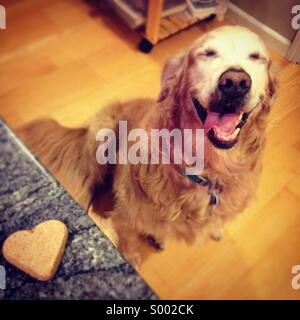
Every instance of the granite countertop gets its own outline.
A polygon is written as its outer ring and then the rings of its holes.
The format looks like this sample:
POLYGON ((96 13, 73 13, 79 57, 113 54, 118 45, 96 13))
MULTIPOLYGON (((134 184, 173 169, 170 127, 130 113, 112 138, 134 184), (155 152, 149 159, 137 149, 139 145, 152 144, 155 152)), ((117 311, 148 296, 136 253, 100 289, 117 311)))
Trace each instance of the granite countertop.
POLYGON ((111 242, 63 188, 35 158, 26 148, 7 125, 0 118, 0 248, 7 236, 18 230, 31 229, 38 224, 48 219, 59 219, 68 226, 69 232, 66 248, 61 264, 54 278, 47 282, 41 282, 33 279, 6 262, 0 249, 0 265, 6 269, 6 290, 0 290, 0 299, 157 299, 157 297, 133 268, 123 258, 111 242))

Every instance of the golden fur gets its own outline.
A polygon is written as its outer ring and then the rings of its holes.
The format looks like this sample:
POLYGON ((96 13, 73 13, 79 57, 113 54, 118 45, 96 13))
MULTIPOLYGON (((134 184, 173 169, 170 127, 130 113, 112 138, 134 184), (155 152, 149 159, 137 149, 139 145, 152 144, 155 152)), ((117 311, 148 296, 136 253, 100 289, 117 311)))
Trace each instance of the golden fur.
POLYGON ((260 84, 262 92, 248 121, 241 131, 238 143, 230 150, 219 150, 205 140, 205 161, 203 174, 213 179, 218 179, 223 187, 220 204, 213 207, 209 206, 210 197, 205 187, 193 183, 171 165, 154 165, 150 164, 101 166, 96 163, 96 151, 98 144, 95 139, 97 131, 102 128, 110 128, 116 130, 119 120, 128 120, 128 129, 141 128, 148 130, 152 128, 171 128, 176 126, 182 129, 183 111, 195 118, 199 127, 199 120, 190 107, 190 86, 195 92, 195 85, 189 76, 190 68, 195 72, 195 67, 190 54, 207 42, 207 36, 189 50, 172 59, 167 63, 162 76, 162 87, 159 102, 149 99, 139 99, 122 104, 118 103, 109 105, 95 116, 88 127, 77 129, 68 129, 51 120, 39 121, 28 126, 20 132, 21 135, 32 150, 86 210, 97 188, 103 184, 108 174, 113 174, 114 209, 110 214, 114 228, 118 236, 118 245, 123 254, 136 266, 142 261, 139 253, 141 236, 151 237, 157 247, 162 246, 166 238, 175 237, 191 243, 208 236, 216 240, 221 239, 223 223, 244 209, 255 194, 261 167, 261 160, 265 137, 266 117, 269 111, 270 100, 274 93, 274 83, 269 72, 269 62, 264 66, 265 80, 260 84))

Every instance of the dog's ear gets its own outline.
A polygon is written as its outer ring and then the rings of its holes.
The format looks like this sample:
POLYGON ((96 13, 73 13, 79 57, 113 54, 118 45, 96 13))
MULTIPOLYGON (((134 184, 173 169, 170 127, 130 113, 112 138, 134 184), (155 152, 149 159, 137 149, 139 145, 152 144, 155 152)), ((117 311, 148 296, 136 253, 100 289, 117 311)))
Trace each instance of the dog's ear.
POLYGON ((269 81, 268 85, 269 93, 269 97, 271 101, 275 98, 277 92, 278 82, 275 76, 273 75, 275 74, 269 73, 269 81))
POLYGON ((268 93, 270 101, 272 102, 272 101, 275 97, 277 92, 278 82, 276 77, 275 74, 278 73, 278 68, 274 63, 270 61, 268 68, 268 93))
POLYGON ((183 64, 185 55, 185 53, 181 53, 169 59, 168 59, 165 65, 162 73, 161 82, 161 88, 159 96, 157 102, 161 102, 162 101, 169 96, 174 85, 182 69, 183 64))
POLYGON ((264 102, 262 106, 262 115, 265 115, 269 113, 271 109, 271 106, 276 96, 277 89, 278 83, 276 78, 274 74, 275 73, 274 69, 275 70, 271 61, 270 60, 268 67, 268 81, 266 90, 267 95, 267 99, 264 102))

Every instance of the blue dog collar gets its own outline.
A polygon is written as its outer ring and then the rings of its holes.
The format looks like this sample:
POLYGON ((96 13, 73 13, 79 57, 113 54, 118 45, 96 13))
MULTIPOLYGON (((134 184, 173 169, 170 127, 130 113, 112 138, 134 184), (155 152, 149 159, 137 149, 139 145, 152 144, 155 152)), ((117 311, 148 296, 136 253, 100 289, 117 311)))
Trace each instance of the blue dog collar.
POLYGON ((210 195, 210 203, 208 203, 212 206, 218 205, 220 202, 219 193, 222 192, 222 188, 218 180, 212 181, 207 177, 194 175, 187 175, 187 176, 192 182, 208 188, 208 192, 210 195))

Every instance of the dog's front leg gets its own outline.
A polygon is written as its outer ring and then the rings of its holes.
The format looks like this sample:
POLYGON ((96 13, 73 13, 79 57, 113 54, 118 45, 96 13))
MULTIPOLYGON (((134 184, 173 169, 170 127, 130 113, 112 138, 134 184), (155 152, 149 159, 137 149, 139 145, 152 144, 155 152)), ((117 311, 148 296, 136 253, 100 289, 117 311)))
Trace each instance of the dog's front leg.
POLYGON ((118 213, 113 211, 111 214, 113 225, 114 231, 116 232, 118 240, 117 241, 117 246, 119 250, 124 256, 130 264, 134 266, 134 268, 139 269, 142 263, 141 246, 141 241, 140 236, 138 230, 130 226, 128 222, 124 221, 118 213))
POLYGON ((210 239, 215 241, 219 241, 222 240, 224 232, 222 224, 221 224, 217 222, 210 222, 210 223, 203 227, 200 231, 195 241, 195 244, 198 245, 202 245, 207 242, 206 241, 210 239))
POLYGON ((165 241, 162 239, 161 239, 149 234, 141 234, 142 241, 143 240, 144 240, 151 246, 156 250, 159 251, 163 251, 165 247, 165 241))

